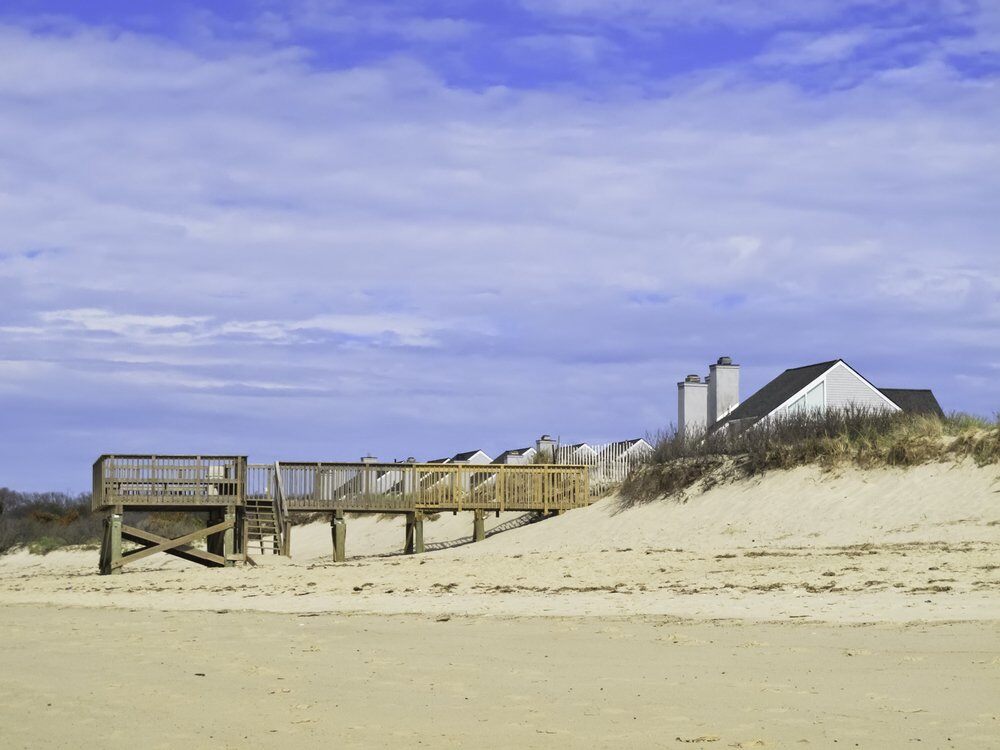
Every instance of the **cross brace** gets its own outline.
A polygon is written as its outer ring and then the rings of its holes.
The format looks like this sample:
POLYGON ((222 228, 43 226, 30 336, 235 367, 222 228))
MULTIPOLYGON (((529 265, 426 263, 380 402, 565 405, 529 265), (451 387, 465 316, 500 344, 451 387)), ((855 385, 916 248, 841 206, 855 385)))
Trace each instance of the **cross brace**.
POLYGON ((233 528, 234 520, 228 520, 174 539, 163 537, 131 526, 121 525, 121 539, 145 545, 143 549, 136 550, 123 554, 120 560, 112 561, 111 566, 115 568, 160 552, 173 555, 190 561, 213 567, 223 567, 227 563, 224 556, 211 553, 189 546, 192 541, 233 528))

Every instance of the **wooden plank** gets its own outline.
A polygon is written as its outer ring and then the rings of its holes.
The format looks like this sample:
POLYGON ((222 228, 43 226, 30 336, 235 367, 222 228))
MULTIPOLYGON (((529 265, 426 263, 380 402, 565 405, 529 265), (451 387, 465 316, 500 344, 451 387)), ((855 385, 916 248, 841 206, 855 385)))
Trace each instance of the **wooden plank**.
MULTIPOLYGON (((162 550, 166 554, 176 556, 183 559, 205 565, 221 567, 225 564, 224 558, 187 545, 162 550)), ((168 540, 163 537, 131 527, 124 527, 122 536, 130 541, 149 545, 168 540)), ((128 555, 135 554, 146 550, 139 550, 128 555)))
MULTIPOLYGON (((170 539, 146 532, 134 527, 122 526, 121 533, 123 538, 140 543, 152 542, 152 546, 131 552, 124 556, 118 563, 118 568, 126 563, 135 561, 160 552, 165 552, 174 548, 187 545, 191 542, 209 535, 221 532, 233 527, 235 521, 231 519, 222 522, 177 538, 170 539)), ((222 556, 198 551, 200 555, 215 562, 217 561, 224 565, 226 559, 222 556)), ((116 563, 112 561, 112 568, 116 563)))

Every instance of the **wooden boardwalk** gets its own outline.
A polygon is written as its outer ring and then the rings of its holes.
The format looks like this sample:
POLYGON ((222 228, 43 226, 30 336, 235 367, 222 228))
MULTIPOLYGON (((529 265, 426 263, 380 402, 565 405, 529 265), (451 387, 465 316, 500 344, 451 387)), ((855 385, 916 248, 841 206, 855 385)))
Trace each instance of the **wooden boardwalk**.
POLYGON ((401 513, 407 516, 405 550, 423 552, 423 521, 425 513, 473 511, 473 540, 484 539, 484 513, 511 511, 561 512, 591 504, 587 466, 545 465, 486 465, 364 461, 356 463, 298 462, 249 465, 244 456, 146 455, 103 455, 95 462, 93 470, 93 510, 107 513, 100 568, 102 573, 117 573, 127 563, 161 551, 207 565, 223 566, 245 558, 251 552, 289 554, 290 514, 296 512, 330 512, 334 560, 345 559, 346 513, 401 513), (208 511, 207 528, 170 540, 123 524, 125 511, 208 511), (122 539, 143 545, 141 549, 123 553, 122 539), (207 552, 191 545, 202 538, 207 540, 207 552))

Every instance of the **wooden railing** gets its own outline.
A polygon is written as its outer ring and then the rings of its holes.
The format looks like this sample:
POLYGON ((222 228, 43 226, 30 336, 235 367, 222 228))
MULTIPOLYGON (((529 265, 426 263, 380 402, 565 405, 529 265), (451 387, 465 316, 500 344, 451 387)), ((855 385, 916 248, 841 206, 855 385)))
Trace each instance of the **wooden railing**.
MULTIPOLYGON (((332 510, 389 512, 394 511, 433 510, 561 510, 586 506, 591 502, 588 489, 588 471, 586 466, 540 465, 491 465, 396 463, 298 463, 280 462, 279 472, 287 512, 332 510)), ((253 464, 249 466, 249 495, 266 498, 273 489, 273 465, 253 464)))
POLYGON ((177 506, 182 507, 243 505, 245 495, 247 462, 243 456, 149 455, 103 455, 94 464, 92 506, 95 510, 117 506, 177 506))
POLYGON ((551 511, 583 507, 590 503, 588 467, 577 465, 495 465, 399 463, 304 463, 247 464, 244 456, 129 456, 104 455, 94 465, 93 509, 115 507, 183 507, 243 505, 246 497, 274 500, 275 515, 282 519, 287 512, 332 510, 381 512, 427 510, 551 511))

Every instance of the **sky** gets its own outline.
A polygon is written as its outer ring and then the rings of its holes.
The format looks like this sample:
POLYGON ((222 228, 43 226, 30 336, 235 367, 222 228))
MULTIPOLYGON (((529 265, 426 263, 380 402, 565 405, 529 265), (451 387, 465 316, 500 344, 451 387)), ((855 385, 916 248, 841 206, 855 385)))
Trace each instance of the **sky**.
POLYGON ((1000 407, 1000 3, 965 0, 529 0, 369 2, 330 0, 183 2, 5 0, 0 7, 0 485, 25 490, 87 490, 92 460, 102 453, 224 453, 262 461, 433 458, 479 447, 494 456, 549 432, 567 442, 603 442, 654 433, 676 421, 676 382, 726 354, 741 364, 744 398, 786 368, 841 357, 880 387, 932 387, 944 409, 993 415, 1000 407))

